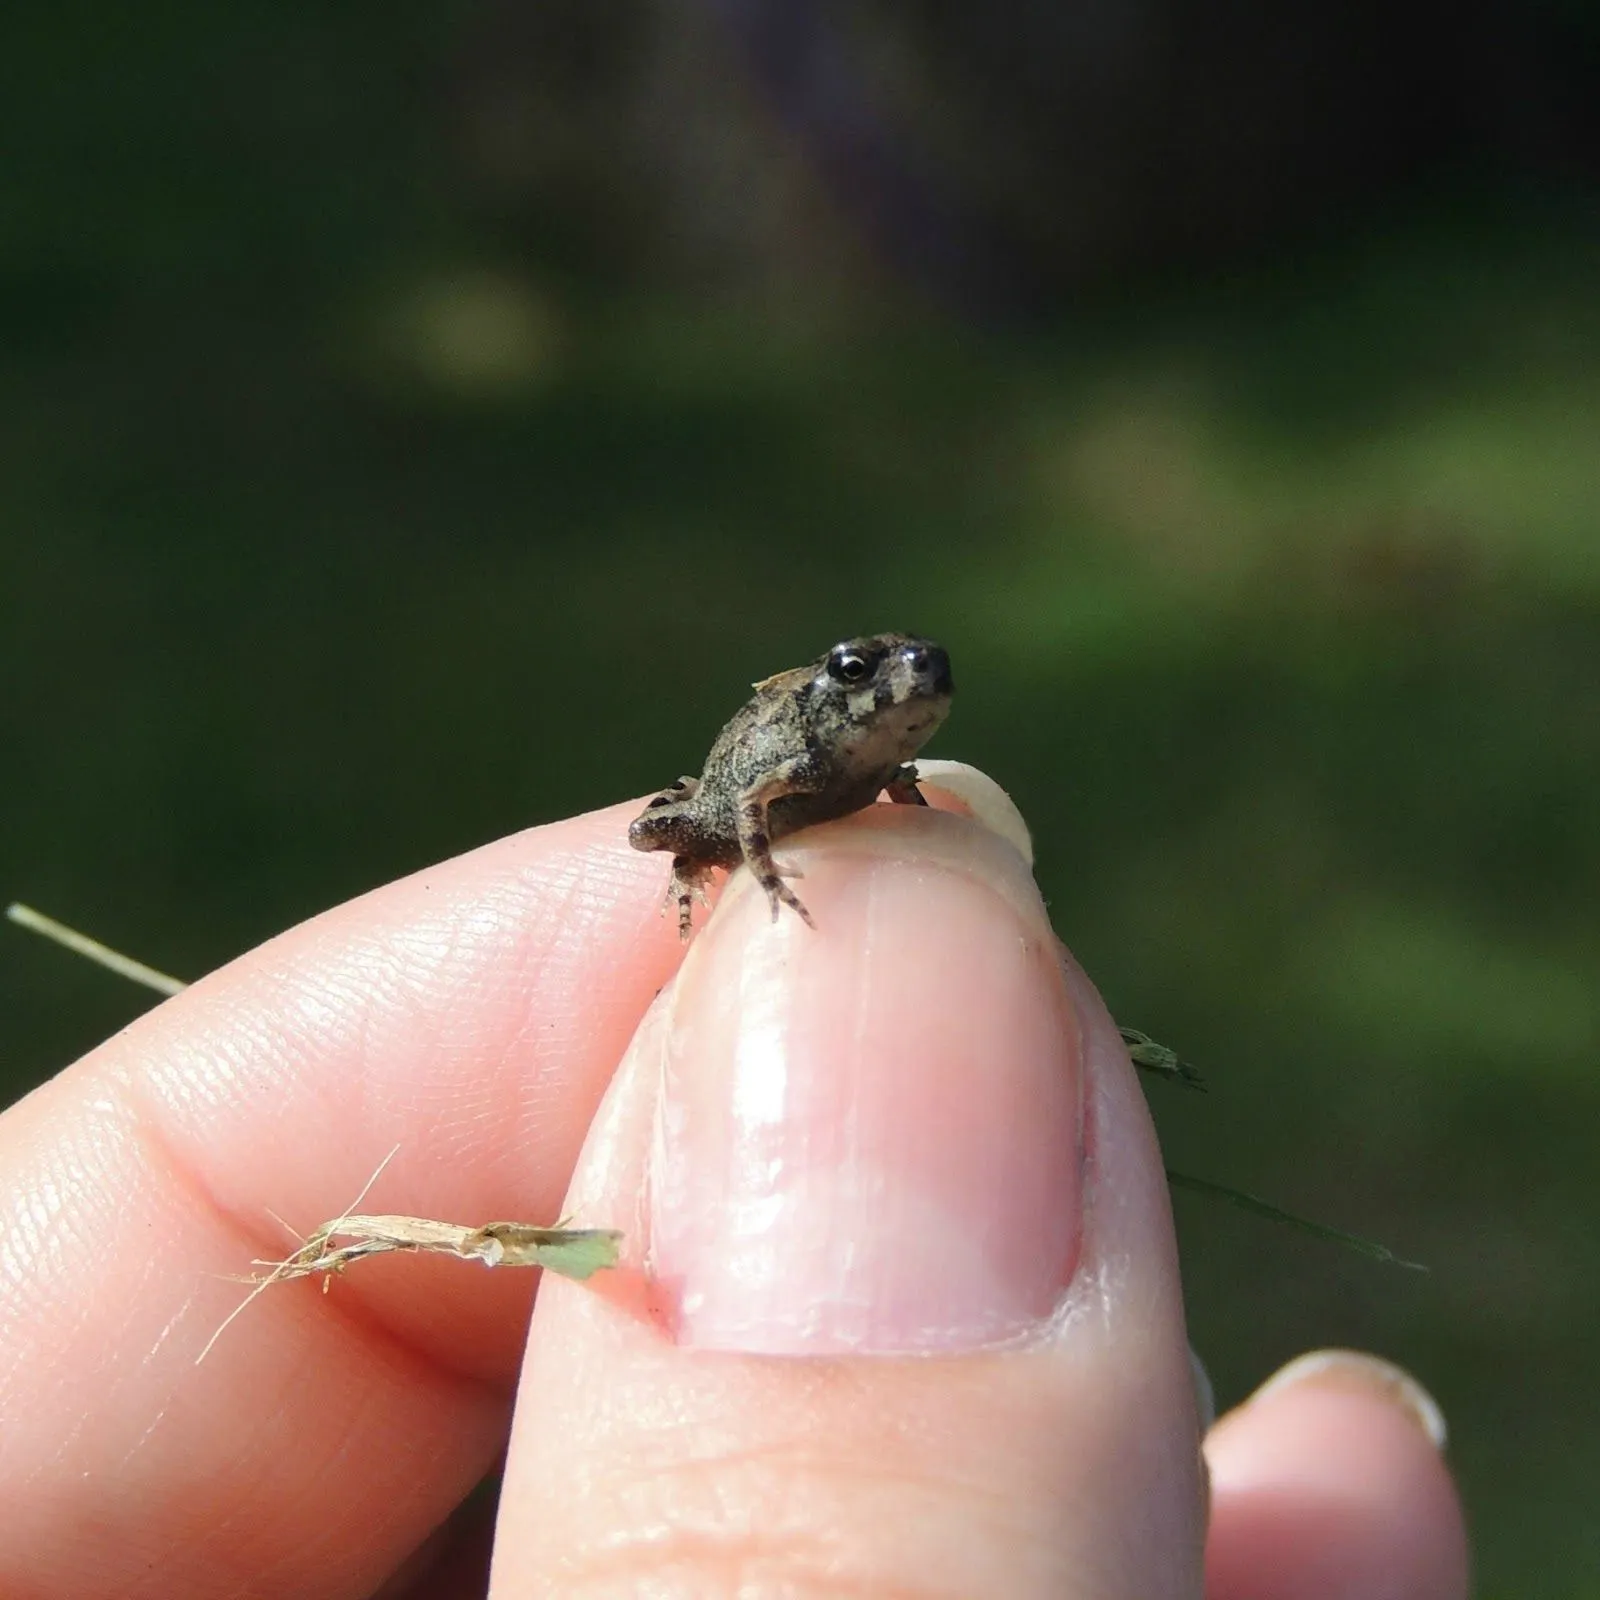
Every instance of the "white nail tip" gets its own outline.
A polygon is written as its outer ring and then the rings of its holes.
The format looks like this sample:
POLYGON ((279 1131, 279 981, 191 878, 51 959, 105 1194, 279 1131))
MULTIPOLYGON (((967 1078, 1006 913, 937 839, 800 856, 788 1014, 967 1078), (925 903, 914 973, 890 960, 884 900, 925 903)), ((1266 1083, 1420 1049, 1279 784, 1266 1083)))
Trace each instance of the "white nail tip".
POLYGON ((920 759, 916 762, 919 782, 949 793, 968 807, 974 818, 1012 845, 1031 868, 1034 858, 1030 832, 1018 808, 1007 792, 989 775, 970 765, 956 761, 920 759))
POLYGON ((1292 1361, 1269 1379, 1252 1397, 1252 1403, 1274 1392, 1308 1381, 1333 1380, 1379 1392, 1407 1413, 1438 1450, 1445 1450, 1449 1432, 1443 1412, 1434 1398, 1409 1372, 1394 1364, 1367 1353, 1334 1349, 1311 1352, 1292 1361))

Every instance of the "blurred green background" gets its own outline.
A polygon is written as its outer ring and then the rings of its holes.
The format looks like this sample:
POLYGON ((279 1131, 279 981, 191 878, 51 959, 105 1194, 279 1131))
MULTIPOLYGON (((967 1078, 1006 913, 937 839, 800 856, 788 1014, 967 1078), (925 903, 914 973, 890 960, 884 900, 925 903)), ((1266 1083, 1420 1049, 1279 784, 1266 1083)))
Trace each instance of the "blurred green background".
MULTIPOLYGON (((1600 172, 1599 29, 1580 6, 1469 7, 1444 34, 1421 10, 905 5, 842 10, 709 0, 697 5, 392 5, 290 15, 264 6, 64 7, 3 24, 0 238, 0 896, 27 900, 169 970, 193 976, 328 903, 509 830, 649 790, 693 765, 750 681, 866 628, 909 627, 951 647, 961 696, 934 748, 994 772, 1030 817, 1056 922, 1118 1011, 1206 1067, 1210 1097, 1151 1090, 1171 1163, 1381 1239, 1433 1268, 1411 1276, 1187 1196, 1177 1199, 1194 1336, 1226 1404, 1305 1346, 1368 1345, 1413 1366, 1444 1403, 1488 1596, 1600 1596, 1600 1237, 1595 1200, 1600 1096, 1600 172)), ((13 930, 0 947, 0 1088, 18 1095, 137 1013, 142 994, 13 930)))

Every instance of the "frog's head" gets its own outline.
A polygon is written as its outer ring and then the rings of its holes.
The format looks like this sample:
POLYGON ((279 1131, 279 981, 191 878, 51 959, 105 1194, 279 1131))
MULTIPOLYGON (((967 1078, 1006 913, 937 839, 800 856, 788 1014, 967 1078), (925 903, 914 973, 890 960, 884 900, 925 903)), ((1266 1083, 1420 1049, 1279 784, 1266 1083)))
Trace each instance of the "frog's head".
POLYGON ((948 651, 932 641, 899 634, 882 634, 841 641, 815 663, 809 688, 815 706, 826 709, 852 747, 894 764, 911 758, 947 716, 954 688, 948 651))

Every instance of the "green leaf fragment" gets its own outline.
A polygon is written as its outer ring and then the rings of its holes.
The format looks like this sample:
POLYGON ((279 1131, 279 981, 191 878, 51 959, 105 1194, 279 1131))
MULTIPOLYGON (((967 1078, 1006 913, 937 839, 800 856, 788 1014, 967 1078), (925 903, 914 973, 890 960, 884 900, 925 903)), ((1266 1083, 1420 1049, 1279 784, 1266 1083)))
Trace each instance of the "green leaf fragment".
POLYGON ((481 1229, 482 1236, 494 1238, 505 1250, 503 1265, 536 1265, 577 1281, 585 1281, 597 1272, 616 1266, 623 1234, 619 1231, 606 1229, 541 1228, 511 1223, 496 1223, 481 1229))

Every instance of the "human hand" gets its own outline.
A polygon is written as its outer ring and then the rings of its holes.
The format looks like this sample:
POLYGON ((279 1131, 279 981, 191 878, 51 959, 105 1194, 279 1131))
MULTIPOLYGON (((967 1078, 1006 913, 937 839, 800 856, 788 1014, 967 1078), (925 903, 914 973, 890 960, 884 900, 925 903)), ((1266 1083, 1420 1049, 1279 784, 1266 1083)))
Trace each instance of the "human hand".
POLYGON ((1022 859, 970 818, 887 806, 785 842, 819 926, 779 921, 743 873, 685 958, 658 907, 662 863, 627 850, 626 806, 518 835, 336 909, 250 953, 149 1014, 1 1117, 0 1593, 38 1598, 482 1594, 482 1522, 455 1509, 510 1441, 495 1538, 494 1595, 1189 1596, 1218 1600, 1465 1595, 1460 1511, 1438 1452, 1380 1369, 1336 1362, 1262 1394, 1212 1431, 1210 1530, 1165 1184, 1141 1095, 1099 998, 1058 950, 1022 859), (340 1212, 393 1145, 401 1149, 366 1208, 624 1228, 625 1268, 582 1287, 550 1277, 534 1296, 527 1276, 414 1257, 365 1262, 324 1296, 298 1283, 263 1294, 198 1368, 194 1359, 243 1292, 222 1279, 284 1248, 267 1207, 308 1228, 340 1212))

